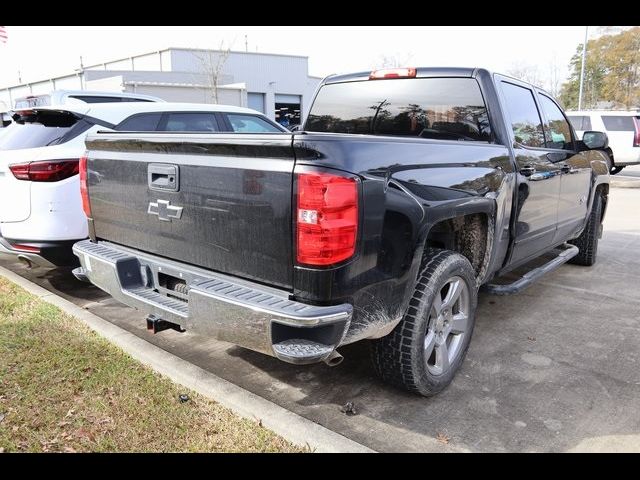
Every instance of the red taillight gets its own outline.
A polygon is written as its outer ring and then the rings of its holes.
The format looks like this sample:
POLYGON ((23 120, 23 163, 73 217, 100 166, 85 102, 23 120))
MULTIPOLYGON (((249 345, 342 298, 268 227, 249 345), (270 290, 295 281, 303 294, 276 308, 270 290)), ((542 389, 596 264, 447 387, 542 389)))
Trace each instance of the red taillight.
POLYGON ((297 234, 297 263, 309 265, 331 265, 352 257, 355 252, 358 226, 358 188, 356 179, 325 173, 302 173, 297 175, 297 210, 296 214, 297 234))
POLYGON ((415 78, 417 73, 416 68, 390 68, 386 69, 375 70, 370 73, 369 80, 379 79, 400 78, 415 78))
POLYGON ((13 249, 20 251, 28 252, 33 253, 38 253, 40 252, 40 248, 27 245, 19 244, 16 243, 11 245, 13 249))
POLYGON ((10 165, 9 168, 17 180, 27 180, 37 182, 54 182, 62 180, 78 174, 78 160, 61 160, 59 161, 47 161, 23 163, 10 165))
POLYGON ((29 173, 29 163, 24 164, 14 164, 9 166, 9 168, 13 174, 16 179, 21 180, 30 180, 29 173))
POLYGON ((640 117, 633 117, 634 126, 635 130, 634 141, 634 147, 640 147, 640 117))
POLYGON ((87 217, 91 217, 91 209, 90 202, 88 194, 87 171, 87 156, 81 157, 79 162, 80 184, 80 189, 82 201, 82 205, 84 212, 87 217))

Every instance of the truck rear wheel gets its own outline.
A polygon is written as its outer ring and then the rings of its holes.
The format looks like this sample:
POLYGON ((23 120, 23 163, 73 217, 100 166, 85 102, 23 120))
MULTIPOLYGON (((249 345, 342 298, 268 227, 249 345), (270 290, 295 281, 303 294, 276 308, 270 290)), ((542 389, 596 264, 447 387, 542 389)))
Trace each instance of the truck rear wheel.
POLYGON ((591 266, 595 264, 597 256, 598 242, 600 234, 602 211, 602 198, 600 194, 596 192, 588 222, 581 235, 577 238, 569 242, 579 248, 579 253, 568 262, 571 263, 586 266, 591 266))
POLYGON ((474 327, 477 296, 474 270, 466 257, 452 251, 430 249, 425 254, 414 292, 404 317, 391 334, 373 342, 372 357, 375 371, 383 380, 424 396, 434 395, 442 390, 450 383, 465 357, 474 327))

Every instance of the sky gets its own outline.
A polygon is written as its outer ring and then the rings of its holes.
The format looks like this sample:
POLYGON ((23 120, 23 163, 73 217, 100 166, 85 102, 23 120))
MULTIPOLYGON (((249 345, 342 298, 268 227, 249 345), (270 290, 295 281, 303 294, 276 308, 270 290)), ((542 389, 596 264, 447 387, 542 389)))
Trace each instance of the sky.
MULTIPOLYGON (((585 26, 537 27, 533 26, 457 27, 397 27, 389 26, 367 27, 278 26, 166 27, 133 26, 123 27, 96 26, 78 27, 7 26, 8 42, 0 45, 0 88, 17 84, 19 72, 23 83, 68 73, 79 67, 81 56, 85 66, 169 47, 214 48, 230 46, 232 50, 245 50, 245 34, 249 51, 304 55, 309 57, 309 74, 321 77, 331 74, 367 70, 380 64, 382 56, 394 58, 406 66, 479 66, 507 74, 517 66, 536 65, 542 78, 548 77, 554 63, 561 78, 565 78, 568 73, 567 65, 576 48, 584 40, 585 26)), ((597 27, 590 27, 590 32, 597 33, 597 27)))

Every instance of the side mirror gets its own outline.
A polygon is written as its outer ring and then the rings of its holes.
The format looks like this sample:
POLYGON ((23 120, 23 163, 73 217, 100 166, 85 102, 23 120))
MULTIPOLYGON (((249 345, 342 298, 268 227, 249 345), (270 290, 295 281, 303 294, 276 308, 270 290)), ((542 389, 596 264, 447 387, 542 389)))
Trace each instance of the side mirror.
POLYGON ((606 133, 597 131, 584 131, 582 142, 591 150, 600 149, 606 149, 608 146, 608 138, 606 133))

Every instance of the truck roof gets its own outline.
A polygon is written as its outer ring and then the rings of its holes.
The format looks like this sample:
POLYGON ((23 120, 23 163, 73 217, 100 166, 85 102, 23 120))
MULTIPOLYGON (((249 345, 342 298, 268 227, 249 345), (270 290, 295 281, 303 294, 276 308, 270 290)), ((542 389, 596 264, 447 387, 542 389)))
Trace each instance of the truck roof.
MULTIPOLYGON (((499 72, 492 72, 485 68, 473 67, 415 67, 416 73, 414 78, 449 77, 470 78, 476 76, 479 72, 483 72, 488 75, 499 72)), ((395 70, 396 67, 376 69, 372 71, 365 71, 338 75, 336 74, 328 76, 324 79, 323 84, 331 84, 369 80, 372 73, 376 71, 385 70, 395 70)), ((500 73, 501 77, 509 78, 521 83, 527 84, 551 97, 554 97, 541 86, 504 74, 500 73)), ((406 70, 408 67, 397 67, 400 70, 406 70)))
MULTIPOLYGON (((469 67, 416 67, 416 78, 441 77, 472 77, 477 68, 469 67)), ((334 75, 327 77, 324 83, 327 84, 354 81, 368 80, 372 70, 359 72, 339 75, 334 75)))

